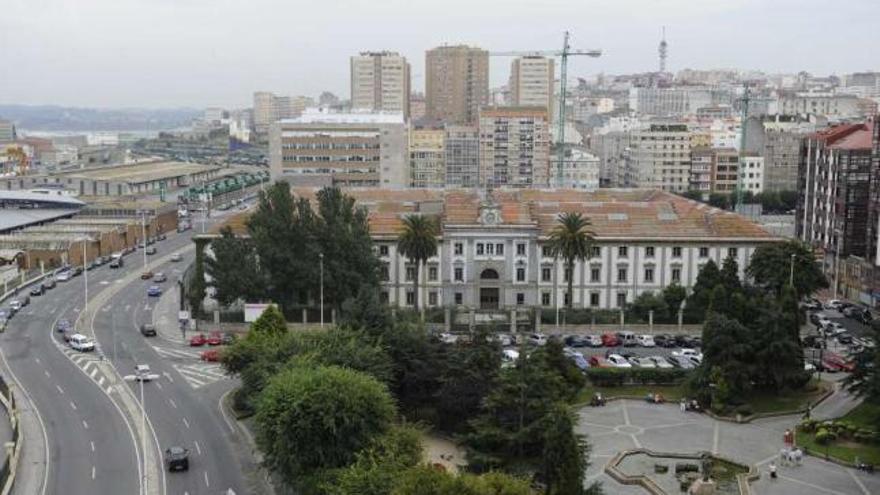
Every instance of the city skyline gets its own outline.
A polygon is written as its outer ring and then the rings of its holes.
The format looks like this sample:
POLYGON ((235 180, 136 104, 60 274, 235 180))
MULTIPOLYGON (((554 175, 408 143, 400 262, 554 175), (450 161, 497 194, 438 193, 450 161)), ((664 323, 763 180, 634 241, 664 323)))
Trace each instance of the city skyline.
MULTIPOLYGON (((843 8, 829 9, 826 2, 782 0, 769 5, 756 0, 695 2, 680 0, 658 3, 641 0, 587 4, 563 0, 528 6, 486 1, 477 6, 458 0, 440 3, 391 1, 377 5, 355 0, 342 0, 331 10, 309 0, 292 5, 264 0, 253 2, 159 2, 91 0, 83 2, 15 0, 0 20, 0 56, 8 69, 0 80, 0 103, 71 105, 105 108, 130 107, 249 107, 253 91, 266 90, 283 94, 316 96, 326 89, 346 98, 349 92, 349 57, 366 50, 398 50, 412 65, 412 92, 425 91, 425 51, 444 44, 468 44, 492 51, 558 49, 565 29, 571 30, 574 48, 601 48, 604 52, 602 59, 572 60, 568 78, 657 70, 661 26, 665 26, 669 45, 668 70, 731 68, 777 73, 804 70, 817 74, 843 73, 875 69, 870 50, 853 50, 853 37, 828 35, 828 26, 846 26, 846 32, 860 32, 862 45, 880 43, 880 34, 869 25, 880 13, 880 5, 867 0, 848 0, 843 8), (706 50, 707 40, 715 40, 711 50, 706 50), (813 15, 821 7, 823 16, 813 15)), ((510 71, 510 59, 493 57, 490 64, 491 87, 506 84, 510 71)))

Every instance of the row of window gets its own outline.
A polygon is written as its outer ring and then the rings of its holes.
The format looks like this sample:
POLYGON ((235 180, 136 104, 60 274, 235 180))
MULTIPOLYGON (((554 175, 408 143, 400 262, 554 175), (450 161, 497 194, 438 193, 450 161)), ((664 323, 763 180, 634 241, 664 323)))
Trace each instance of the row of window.
MULTIPOLYGON (((599 307, 600 303, 600 293, 596 292, 589 293, 589 307, 599 307)), ((616 307, 621 308, 625 307, 627 300, 627 296, 626 292, 618 292, 616 295, 616 307)), ((428 296, 427 306, 438 306, 438 293, 435 291, 429 291, 428 296)), ((541 305, 547 307, 552 304, 552 294, 546 291, 541 293, 541 305)), ((405 304, 409 306, 414 305, 415 299, 415 293, 411 290, 407 290, 405 297, 405 304)), ((520 306, 525 305, 525 293, 519 292, 515 295, 516 301, 516 305, 520 306)), ((454 304, 459 306, 463 304, 463 292, 455 292, 453 296, 454 298, 454 304)), ((389 301, 389 293, 383 290, 380 294, 380 302, 387 304, 389 301)), ((564 292, 562 305, 567 305, 569 300, 569 294, 564 292)))
MULTIPOLYGON (((546 266, 541 268, 541 282, 552 282, 552 267, 546 266)), ((601 281, 601 267, 593 267, 590 271, 590 282, 597 283, 601 281)), ((626 283, 628 280, 628 268, 624 267, 619 267, 617 273, 617 282, 626 283)), ((646 267, 644 270, 644 281, 648 283, 654 282, 655 269, 652 267, 646 267)), ((671 270, 671 278, 672 282, 681 282, 681 268, 673 267, 671 270)), ((517 281, 525 281, 525 276, 524 269, 517 269, 517 281), (519 279, 519 270, 523 270, 523 278, 519 279)), ((564 269, 563 282, 568 282, 570 275, 570 270, 564 269)))
MULTIPOLYGON (((476 243, 476 255, 480 256, 485 255, 504 255, 504 243, 476 243)), ((519 256, 526 256, 526 243, 516 243, 516 254, 519 256)), ((601 255, 601 248, 597 246, 591 246, 590 258, 599 258, 601 255)), ((672 258, 682 258, 682 247, 675 245, 672 249, 672 258)), ((463 255, 464 247, 464 243, 454 243, 454 255, 463 255)), ((548 258, 553 256, 553 249, 549 246, 542 246, 542 256, 548 258)), ((709 247, 699 247, 699 258, 708 258, 710 253, 709 247)), ((645 257, 650 258, 655 257, 655 246, 647 246, 645 249, 645 257)), ((628 257, 628 246, 618 246, 618 257, 628 257)), ((388 245, 383 244, 379 246, 379 256, 388 256, 389 252, 388 245)), ((736 258, 739 250, 735 247, 730 247, 727 252, 728 256, 736 258)))

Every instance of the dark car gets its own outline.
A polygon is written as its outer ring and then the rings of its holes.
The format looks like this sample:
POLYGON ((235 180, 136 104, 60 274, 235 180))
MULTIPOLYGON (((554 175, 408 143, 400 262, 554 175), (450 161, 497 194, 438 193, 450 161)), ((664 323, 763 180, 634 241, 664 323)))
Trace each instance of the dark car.
POLYGON ((227 332, 222 335, 221 339, 221 343, 224 345, 230 345, 234 343, 236 339, 235 335, 227 332))
POLYGON ((71 326, 71 323, 66 319, 60 319, 56 324, 56 331, 60 333, 66 332, 66 331, 70 330, 71 326))
POLYGON ((847 333, 843 333, 836 336, 836 339, 840 344, 849 345, 853 343, 853 336, 847 333))
POLYGON ((589 340, 582 336, 576 335, 570 335, 564 338, 564 342, 566 346, 573 347, 585 347, 589 346, 589 340))
POLYGON ((46 289, 44 287, 41 283, 40 285, 36 285, 30 290, 29 294, 32 296, 40 296, 44 294, 46 289))
POLYGON ((693 347, 693 338, 687 335, 675 335, 674 339, 675 343, 675 347, 682 347, 686 348, 693 347))
POLYGON ((155 247, 153 246, 148 246, 146 249, 146 254, 148 255, 152 255, 156 254, 157 251, 155 247))
POLYGON ((816 349, 820 349, 824 347, 825 343, 824 339, 820 336, 816 335, 808 335, 803 338, 803 347, 816 349))
POLYGON ((165 449, 165 461, 168 471, 172 472, 175 471, 188 471, 189 465, 189 450, 185 448, 177 446, 173 446, 165 449))
POLYGON ((83 273, 83 269, 81 266, 77 266, 72 269, 72 276, 78 276, 82 274, 83 273))
POLYGON ((144 336, 151 337, 157 335, 156 327, 152 324, 146 323, 140 326, 140 333, 144 336))
POLYGON ((674 346, 674 340, 671 335, 667 334, 659 334, 654 336, 654 342, 657 347, 667 347, 674 346))

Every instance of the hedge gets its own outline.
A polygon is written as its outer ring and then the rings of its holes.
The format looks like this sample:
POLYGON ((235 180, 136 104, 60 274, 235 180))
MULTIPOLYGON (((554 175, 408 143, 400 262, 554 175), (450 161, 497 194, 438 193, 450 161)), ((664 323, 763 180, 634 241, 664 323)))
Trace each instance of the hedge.
POLYGON ((634 368, 590 368, 585 371, 587 377, 594 386, 609 387, 627 385, 671 385, 680 384, 688 375, 688 370, 678 369, 634 368))

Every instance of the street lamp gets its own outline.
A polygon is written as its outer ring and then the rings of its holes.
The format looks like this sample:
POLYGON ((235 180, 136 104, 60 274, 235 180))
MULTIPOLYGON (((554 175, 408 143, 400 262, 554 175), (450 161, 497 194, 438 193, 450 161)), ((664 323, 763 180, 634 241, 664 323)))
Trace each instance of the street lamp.
POLYGON ((320 275, 320 325, 322 329, 324 325, 324 295, 323 272, 323 261, 324 257, 323 253, 319 253, 320 275))
POLYGON ((794 272, 794 261, 795 263, 796 254, 792 253, 790 256, 790 280, 789 282, 791 287, 794 288, 793 282, 794 272))
POLYGON ((145 219, 146 211, 141 209, 142 223, 142 232, 143 252, 144 268, 144 272, 148 271, 147 270, 147 252, 146 225, 145 219))
POLYGON ((149 493, 147 485, 146 441, 146 417, 144 397, 144 382, 150 380, 159 378, 159 375, 151 374, 147 365, 138 365, 136 368, 136 374, 130 375, 125 375, 123 379, 130 382, 135 381, 139 382, 140 388, 140 404, 142 416, 141 420, 142 446, 142 461, 143 465, 142 472, 142 486, 145 494, 149 493))
POLYGON ((83 257, 82 264, 84 280, 84 302, 83 313, 87 313, 88 301, 88 271, 86 265, 86 258, 87 254, 86 239, 83 239, 83 257))

